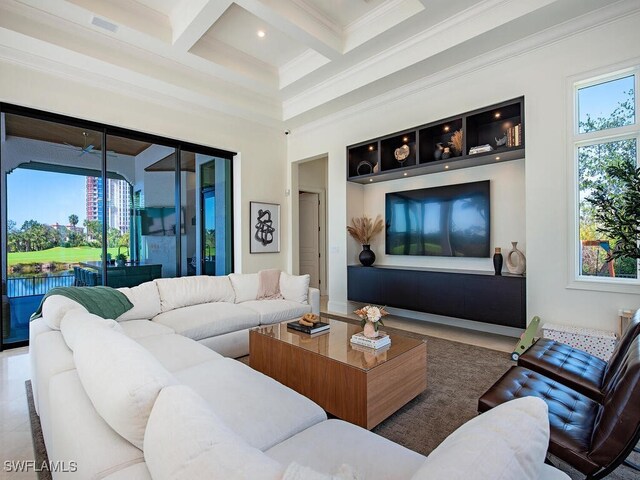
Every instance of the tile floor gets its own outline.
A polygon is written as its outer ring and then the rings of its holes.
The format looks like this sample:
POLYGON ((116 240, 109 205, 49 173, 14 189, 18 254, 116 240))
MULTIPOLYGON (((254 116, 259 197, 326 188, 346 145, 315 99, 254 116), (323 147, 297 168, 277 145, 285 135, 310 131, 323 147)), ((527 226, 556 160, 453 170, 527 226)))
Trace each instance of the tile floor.
MULTIPOLYGON (((15 480, 37 479, 36 475, 33 471, 20 473, 8 472, 4 461, 34 460, 24 381, 30 378, 28 347, 0 352, 0 462, 0 480, 8 479, 15 480)), ((384 319, 387 325, 437 337, 507 352, 511 352, 516 342, 515 338, 485 333, 448 326, 407 319, 395 316, 390 316, 384 319)), ((326 298, 322 299, 323 310, 326 310, 326 298)))
POLYGON ((28 351, 28 347, 24 347, 5 351, 0 353, 0 462, 0 479, 30 480, 38 478, 33 470, 26 472, 9 472, 6 466, 5 461, 21 461, 34 460, 28 409, 25 388, 25 382, 30 376, 30 367, 28 351))

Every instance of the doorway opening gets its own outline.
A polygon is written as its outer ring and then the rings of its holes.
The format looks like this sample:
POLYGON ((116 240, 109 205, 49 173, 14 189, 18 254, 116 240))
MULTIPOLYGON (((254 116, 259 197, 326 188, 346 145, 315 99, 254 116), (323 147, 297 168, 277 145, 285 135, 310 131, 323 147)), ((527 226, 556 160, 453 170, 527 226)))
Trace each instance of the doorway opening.
POLYGON ((327 168, 327 157, 298 164, 298 261, 299 274, 310 274, 310 286, 320 289, 321 295, 326 295, 327 289, 327 270, 326 251, 327 239, 326 216, 327 168))

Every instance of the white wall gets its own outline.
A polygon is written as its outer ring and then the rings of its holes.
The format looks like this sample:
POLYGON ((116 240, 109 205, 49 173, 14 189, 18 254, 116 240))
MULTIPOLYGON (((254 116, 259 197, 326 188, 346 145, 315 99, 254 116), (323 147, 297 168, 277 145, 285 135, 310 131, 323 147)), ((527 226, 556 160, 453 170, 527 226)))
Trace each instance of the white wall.
MULTIPOLYGON (((249 206, 250 200, 284 204, 286 180, 286 143, 282 131, 266 127, 236 118, 203 110, 193 111, 168 98, 161 104, 147 100, 142 93, 123 94, 119 91, 84 84, 8 62, 0 62, 0 101, 95 121, 232 151, 239 152, 234 163, 234 174, 239 182, 234 182, 234 212, 239 219, 234 226, 235 266, 237 271, 253 272, 263 268, 285 268, 289 242, 285 231, 281 232, 281 254, 249 254, 248 226, 249 206)), ((283 207, 281 222, 285 229, 289 222, 287 209, 283 207)))
MULTIPOLYGON (((617 330, 617 311, 619 307, 640 308, 640 286, 634 294, 568 289, 568 241, 567 176, 572 160, 568 155, 566 128, 569 112, 568 79, 577 74, 621 62, 639 61, 640 15, 633 15, 609 23, 469 72, 451 80, 398 96, 384 104, 364 107, 348 116, 342 115, 296 129, 289 137, 289 162, 328 152, 329 218, 329 308, 346 311, 346 265, 356 261, 358 248, 345 232, 346 220, 354 215, 381 211, 383 190, 409 188, 419 180, 398 180, 385 185, 364 187, 347 183, 345 178, 346 146, 372 138, 524 95, 526 148, 524 195, 526 225, 517 217, 523 213, 522 206, 522 163, 516 162, 426 176, 418 182, 441 184, 489 176, 495 180, 496 190, 492 201, 496 209, 492 229, 494 245, 509 247, 509 240, 518 240, 525 249, 528 261, 527 276, 528 316, 540 315, 543 321, 617 330)), ((467 264, 459 259, 403 260, 403 264, 414 262, 424 265, 463 268, 467 264)), ((401 264, 399 260, 378 256, 386 263, 401 264)), ((489 260, 482 260, 477 268, 489 269, 489 260)), ((376 254, 383 251, 378 244, 376 254)))

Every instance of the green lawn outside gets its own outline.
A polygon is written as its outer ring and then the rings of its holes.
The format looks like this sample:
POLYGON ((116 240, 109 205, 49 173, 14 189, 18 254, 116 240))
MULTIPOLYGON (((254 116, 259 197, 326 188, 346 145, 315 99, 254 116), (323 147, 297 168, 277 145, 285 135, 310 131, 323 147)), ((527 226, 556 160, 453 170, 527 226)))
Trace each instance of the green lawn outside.
MULTIPOLYGON (((72 264, 80 262, 100 260, 101 254, 101 249, 90 247, 56 247, 54 248, 40 251, 24 252, 12 252, 8 253, 8 265, 11 266, 18 264, 37 264, 53 262, 66 263, 72 264)), ((107 250, 111 255, 114 260, 119 249, 115 247, 107 250)))

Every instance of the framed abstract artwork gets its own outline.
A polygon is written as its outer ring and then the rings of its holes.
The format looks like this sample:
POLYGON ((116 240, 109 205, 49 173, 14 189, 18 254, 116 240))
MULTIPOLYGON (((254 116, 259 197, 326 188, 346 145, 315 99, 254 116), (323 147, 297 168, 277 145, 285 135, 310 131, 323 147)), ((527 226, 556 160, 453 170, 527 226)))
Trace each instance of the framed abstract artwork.
POLYGON ((280 205, 276 204, 259 202, 250 202, 250 253, 276 253, 280 252, 280 205))

